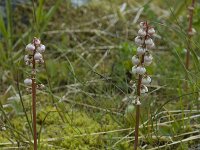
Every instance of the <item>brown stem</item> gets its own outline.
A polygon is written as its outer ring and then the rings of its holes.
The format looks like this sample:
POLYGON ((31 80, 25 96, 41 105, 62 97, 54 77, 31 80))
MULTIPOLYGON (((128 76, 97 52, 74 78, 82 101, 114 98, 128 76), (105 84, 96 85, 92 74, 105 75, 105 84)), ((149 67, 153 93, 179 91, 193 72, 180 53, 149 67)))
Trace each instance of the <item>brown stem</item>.
MULTIPOLYGON (((134 150, 137 150, 138 144, 139 127, 140 113, 140 105, 137 104, 137 100, 135 101, 136 113, 136 117, 135 132, 135 139, 134 146, 134 150)), ((138 83, 137 88, 137 95, 140 101, 141 90, 140 92, 141 88, 141 84, 143 75, 139 75, 138 83)), ((141 58, 140 62, 141 66, 144 62, 144 55, 146 54, 143 54, 141 58)), ((146 48, 145 41, 147 38, 147 34, 144 38, 144 40, 143 47, 146 48)), ((148 33, 148 25, 146 21, 145 23, 147 27, 146 29, 146 33, 148 33)))
MULTIPOLYGON (((189 20, 188 35, 188 46, 186 56, 186 62, 185 66, 187 70, 189 69, 190 57, 190 52, 191 44, 190 46, 191 35, 189 34, 192 30, 193 15, 193 9, 189 9, 189 20)), ((192 0, 192 3, 190 7, 193 7, 194 9, 195 0, 192 0)), ((188 78, 187 75, 186 78, 188 78)))
MULTIPOLYGON (((32 72, 32 109, 33 123, 33 127, 34 143, 34 150, 37 150, 37 136, 36 121, 36 82, 35 77, 36 77, 35 73, 36 75, 35 64, 36 64, 35 61, 34 56, 36 52, 35 50, 33 54, 33 58, 32 65, 33 63, 32 72)), ((36 46, 34 43, 35 47, 36 47, 36 46)))

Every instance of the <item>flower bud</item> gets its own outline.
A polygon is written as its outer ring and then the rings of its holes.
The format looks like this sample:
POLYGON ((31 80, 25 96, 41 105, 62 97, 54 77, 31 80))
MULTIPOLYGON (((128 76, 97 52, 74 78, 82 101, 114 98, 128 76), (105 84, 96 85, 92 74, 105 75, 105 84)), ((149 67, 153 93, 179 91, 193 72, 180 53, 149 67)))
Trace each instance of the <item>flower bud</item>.
POLYGON ((138 45, 142 45, 143 44, 143 40, 142 37, 138 36, 135 38, 135 43, 138 45))
POLYGON ((34 56, 35 61, 36 60, 38 60, 42 59, 42 54, 41 54, 38 52, 36 52, 34 56))
POLYGON ((26 50, 32 52, 35 50, 35 46, 33 44, 29 43, 26 47, 26 50))
POLYGON ((188 35, 192 36, 196 34, 196 30, 193 28, 192 27, 191 31, 188 32, 188 35))
POLYGON ((136 73, 140 75, 144 75, 146 71, 146 69, 144 67, 140 66, 139 65, 136 69, 136 73))
POLYGON ((144 85, 141 86, 141 91, 140 89, 141 94, 147 93, 148 92, 148 88, 144 85))
POLYGON ((40 53, 43 53, 45 50, 45 45, 40 44, 40 45, 41 46, 37 47, 37 51, 40 53))
POLYGON ((29 55, 25 55, 24 57, 24 61, 27 62, 30 60, 29 57, 29 55))
POLYGON ((33 40, 35 45, 39 46, 41 43, 40 39, 36 38, 33 39, 35 40, 33 40))
POLYGON ((144 76, 142 79, 142 84, 147 85, 151 83, 151 78, 148 76, 144 76))
POLYGON ((138 47, 137 50, 137 54, 141 56, 142 55, 146 52, 146 49, 142 47, 138 47))
POLYGON ((32 79, 27 78, 27 79, 24 80, 24 84, 30 86, 32 83, 32 79))
POLYGON ((155 32, 154 28, 149 28, 148 30, 148 34, 152 35, 156 33, 155 32))
POLYGON ((145 44, 148 45, 153 45, 153 40, 150 38, 149 38, 145 40, 145 44))
POLYGON ((150 54, 145 54, 144 58, 144 62, 152 62, 153 58, 154 57, 150 54))
POLYGON ((139 29, 138 34, 138 35, 142 37, 146 36, 146 31, 142 29, 139 29))
POLYGON ((138 65, 140 62, 140 61, 139 57, 135 55, 135 56, 132 57, 132 62, 134 65, 138 65))
POLYGON ((137 66, 133 66, 132 69, 132 73, 135 74, 137 73, 137 66))
POLYGON ((150 45, 146 45, 146 48, 149 49, 153 49, 155 46, 154 42, 150 45))

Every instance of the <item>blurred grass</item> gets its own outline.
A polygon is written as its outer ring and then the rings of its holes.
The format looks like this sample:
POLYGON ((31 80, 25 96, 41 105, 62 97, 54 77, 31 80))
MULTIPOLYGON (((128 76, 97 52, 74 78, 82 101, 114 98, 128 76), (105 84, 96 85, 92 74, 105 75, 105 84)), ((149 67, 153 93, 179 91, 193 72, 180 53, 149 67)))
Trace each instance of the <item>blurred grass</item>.
MULTIPOLYGON (((130 80, 136 80, 130 73, 131 59, 136 50, 133 40, 137 33, 138 21, 147 20, 156 28, 157 34, 155 38, 157 48, 153 50, 154 64, 147 69, 153 79, 148 96, 144 97, 142 101, 140 141, 142 149, 155 149, 162 145, 166 149, 186 149, 198 142, 200 120, 199 119, 199 53, 199 26, 200 18, 198 14, 200 7, 200 3, 195 6, 194 25, 198 34, 192 39, 192 64, 189 72, 184 69, 185 53, 183 49, 187 47, 187 38, 186 34, 187 26, 187 7, 189 1, 176 0, 164 1, 121 1, 106 0, 98 1, 93 0, 88 4, 78 8, 73 8, 68 0, 48 1, 40 0, 36 3, 28 5, 20 5, 15 10, 10 9, 12 0, 8 0, 6 4, 8 23, 6 24, 0 15, 0 29, 2 37, 0 44, 0 81, 1 117, 0 126, 4 126, 8 129, 0 133, 0 140, 3 148, 7 146, 2 144, 13 140, 21 144, 17 144, 27 150, 31 146, 30 142, 25 142, 32 138, 27 119, 23 116, 25 109, 31 121, 31 104, 30 95, 26 94, 23 80, 28 74, 29 70, 25 68, 23 61, 24 47, 35 36, 39 36, 47 47, 45 55, 46 63, 46 70, 42 69, 38 76, 38 81, 48 86, 45 91, 38 91, 38 100, 37 104, 38 116, 38 129, 40 129, 40 149, 123 149, 131 149, 133 144, 134 108, 127 109, 131 102, 121 101, 125 99, 130 100, 130 80), (16 85, 16 76, 19 76, 20 88, 25 106, 24 110, 17 96, 19 92, 16 85), (186 72, 189 74, 189 88, 186 92, 183 87, 186 72), (176 144, 172 143, 186 139, 186 142, 176 144), (137 21, 136 17, 140 10, 142 12, 137 21), (191 140, 187 141, 190 136, 198 136, 191 140), (169 148, 166 144, 172 144, 169 148)), ((16 143, 9 145, 15 147, 16 143)))

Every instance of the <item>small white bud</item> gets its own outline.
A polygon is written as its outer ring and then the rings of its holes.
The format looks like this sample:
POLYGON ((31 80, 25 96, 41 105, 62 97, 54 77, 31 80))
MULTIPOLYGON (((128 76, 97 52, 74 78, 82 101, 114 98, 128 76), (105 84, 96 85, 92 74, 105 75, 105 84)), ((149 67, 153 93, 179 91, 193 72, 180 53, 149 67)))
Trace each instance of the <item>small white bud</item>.
POLYGON ((193 6, 189 6, 188 9, 190 10, 194 10, 194 7, 193 6))
POLYGON ((30 86, 32 83, 32 79, 27 78, 27 79, 24 80, 24 84, 30 86))
POLYGON ((147 93, 148 92, 148 88, 144 85, 141 86, 141 91, 140 89, 141 94, 147 93))
POLYGON ((138 34, 138 35, 143 37, 146 36, 146 31, 142 29, 139 29, 138 34))
POLYGON ((146 71, 146 69, 144 67, 140 66, 139 65, 136 69, 136 73, 142 75, 144 75, 146 71))
POLYGON ((189 35, 192 36, 196 34, 196 30, 193 28, 192 27, 191 31, 188 32, 189 35))
POLYGON ((139 57, 135 55, 135 56, 132 57, 132 62, 134 65, 138 65, 140 62, 140 61, 139 57))
POLYGON ((154 42, 150 45, 146 45, 146 48, 149 49, 153 49, 155 46, 154 42))
POLYGON ((27 62, 30 60, 29 57, 29 55, 25 55, 24 57, 24 61, 27 62))
POLYGON ((150 54, 145 54, 144 59, 145 62, 152 62, 153 58, 154 57, 150 54))
POLYGON ((150 28, 149 27, 148 34, 152 35, 156 33, 155 32, 154 28, 150 28))
POLYGON ((145 44, 148 45, 153 45, 153 40, 150 38, 149 38, 145 40, 145 44))
POLYGON ((29 43, 26 47, 26 50, 32 52, 35 50, 35 46, 33 44, 29 43))
POLYGON ((42 59, 42 54, 41 54, 38 52, 36 52, 34 56, 35 61, 36 60, 38 60, 42 59))
POLYGON ((138 47, 137 50, 137 54, 141 56, 142 55, 146 52, 146 49, 142 47, 138 47))
POLYGON ((5 126, 3 126, 2 129, 4 131, 6 131, 7 130, 5 126))
POLYGON ((35 40, 33 40, 35 45, 37 45, 37 46, 41 44, 41 43, 40 39, 36 38, 33 39, 35 40))
POLYGON ((146 76, 142 78, 142 84, 147 85, 151 83, 151 78, 148 76, 146 76))
POLYGON ((40 45, 41 46, 37 47, 37 51, 40 53, 43 53, 45 50, 45 45, 40 44, 40 45))
POLYGON ((143 38, 139 36, 138 35, 135 39, 135 43, 138 45, 142 45, 143 43, 143 38))
POLYGON ((132 73, 135 74, 137 73, 137 66, 133 66, 132 69, 132 73))

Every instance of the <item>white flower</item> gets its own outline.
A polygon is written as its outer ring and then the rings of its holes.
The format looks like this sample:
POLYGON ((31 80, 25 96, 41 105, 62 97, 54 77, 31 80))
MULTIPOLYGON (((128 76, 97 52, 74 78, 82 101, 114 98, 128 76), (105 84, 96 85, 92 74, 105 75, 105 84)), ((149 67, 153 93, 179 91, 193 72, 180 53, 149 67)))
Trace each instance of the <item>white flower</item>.
POLYGON ((139 29, 138 34, 138 35, 143 37, 146 36, 146 31, 142 29, 139 29))
POLYGON ((142 45, 143 44, 143 40, 142 37, 138 36, 135 38, 135 43, 138 45, 142 45))
POLYGON ((149 34, 153 35, 155 32, 154 28, 149 28, 148 31, 149 34))
POLYGON ((142 84, 147 85, 151 83, 151 78, 148 76, 146 76, 142 78, 142 84))
POLYGON ((41 46, 37 47, 37 51, 40 53, 43 53, 45 50, 45 45, 40 44, 40 45, 41 46))
POLYGON ((150 45, 146 45, 147 48, 150 49, 154 48, 155 46, 154 42, 150 45))
POLYGON ((41 42, 38 38, 34 38, 34 44, 38 46, 39 44, 40 46, 41 42))
POLYGON ((153 58, 151 54, 145 54, 144 58, 144 62, 142 63, 146 66, 149 66, 152 62, 153 58))
POLYGON ((27 78, 27 79, 24 80, 24 84, 27 85, 31 85, 32 83, 32 79, 27 78))
POLYGON ((29 55, 25 55, 24 57, 24 61, 27 62, 30 60, 29 57, 29 55))
POLYGON ((133 66, 132 69, 132 73, 135 74, 137 73, 137 66, 133 66))
POLYGON ((153 40, 150 38, 149 38, 145 40, 145 44, 148 45, 153 45, 153 40))
POLYGON ((26 50, 29 51, 33 52, 35 50, 35 46, 33 44, 29 43, 26 47, 26 50))
POLYGON ((145 54, 144 58, 144 62, 152 62, 153 58, 154 57, 150 54, 145 54))
POLYGON ((138 47, 137 50, 137 54, 141 56, 142 55, 146 52, 146 49, 142 47, 138 47))
POLYGON ((135 55, 135 56, 132 57, 132 62, 134 65, 138 65, 140 62, 140 61, 139 57, 135 55))
POLYGON ((140 66, 139 65, 136 69, 136 73, 140 75, 144 75, 146 71, 146 69, 144 67, 140 66))
POLYGON ((141 86, 141 91, 140 89, 141 94, 147 93, 148 92, 148 88, 144 85, 141 86))
POLYGON ((147 62, 149 61, 144 61, 143 64, 144 66, 148 66, 153 62, 151 61, 147 62))
POLYGON ((42 59, 42 54, 41 54, 38 52, 36 52, 34 56, 35 61, 36 60, 38 60, 42 59))
POLYGON ((193 28, 192 27, 191 31, 188 32, 189 35, 192 36, 196 34, 196 30, 193 28))

